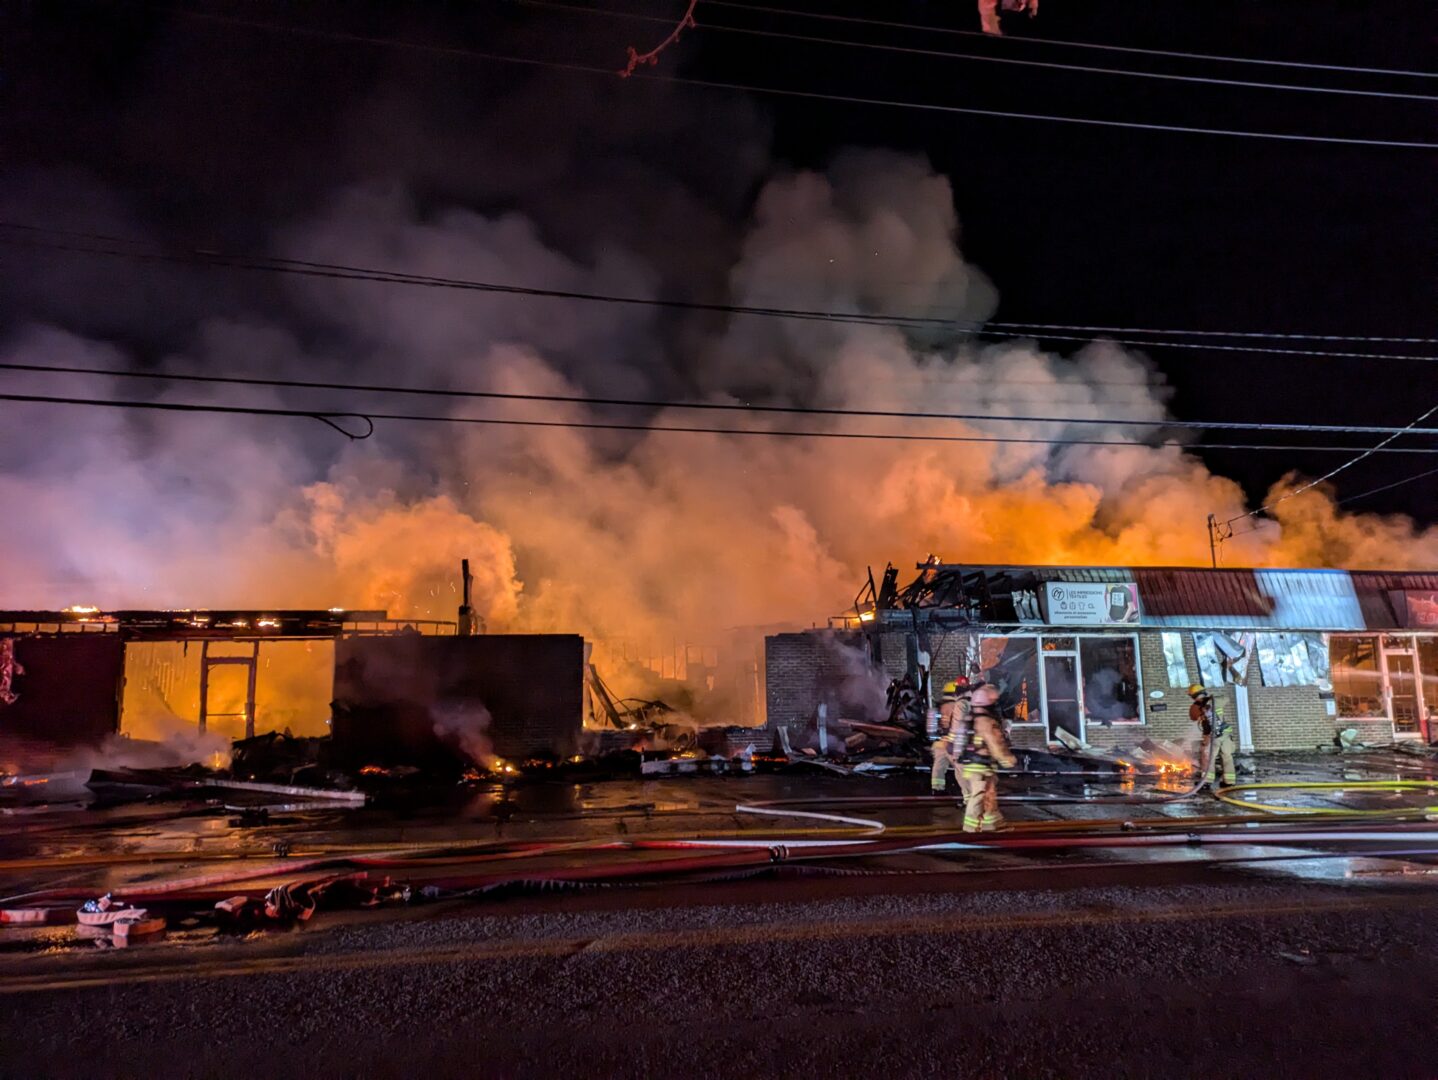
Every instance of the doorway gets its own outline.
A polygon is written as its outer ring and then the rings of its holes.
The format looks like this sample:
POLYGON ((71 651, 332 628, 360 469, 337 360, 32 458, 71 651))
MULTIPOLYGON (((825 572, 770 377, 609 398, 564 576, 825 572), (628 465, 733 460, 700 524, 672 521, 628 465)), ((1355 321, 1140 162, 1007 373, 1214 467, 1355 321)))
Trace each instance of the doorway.
POLYGON ((1386 689, 1395 739, 1420 738, 1423 734, 1425 716, 1415 654, 1411 647, 1411 641, 1400 638, 1390 638, 1384 642, 1384 669, 1386 689), (1394 647, 1407 644, 1408 648, 1394 647))
POLYGON ((1048 741, 1061 742, 1058 730, 1062 729, 1080 743, 1084 742, 1084 723, 1079 691, 1077 656, 1074 652, 1048 651, 1048 641, 1042 655, 1048 741))
POLYGON ((257 672, 258 642, 224 642, 226 655, 212 655, 210 640, 202 644, 198 725, 201 732, 212 730, 231 739, 253 737, 255 733, 255 699, 257 672), (231 648, 246 648, 248 652, 238 655, 231 654, 231 648))

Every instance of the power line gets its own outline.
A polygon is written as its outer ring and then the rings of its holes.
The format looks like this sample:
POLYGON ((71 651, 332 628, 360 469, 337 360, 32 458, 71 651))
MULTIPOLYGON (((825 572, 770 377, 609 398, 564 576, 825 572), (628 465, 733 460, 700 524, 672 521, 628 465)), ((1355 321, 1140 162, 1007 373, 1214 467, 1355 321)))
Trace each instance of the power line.
MULTIPOLYGON (((1026 335, 1046 341, 1090 342, 1100 340, 1137 347, 1230 352, 1258 354, 1319 357, 1337 359, 1372 359, 1381 360, 1438 361, 1438 356, 1287 348, 1260 346, 1136 339, 1104 335, 1100 338, 1059 334, 1042 331, 1026 335)), ((988 332, 976 332, 985 336, 995 336, 988 332)))
POLYGON ((996 118, 1029 120, 1134 130, 1213 135, 1266 140, 1406 149, 1438 149, 1438 143, 1401 140, 1375 139, 1205 127, 1067 116, 1043 113, 1023 112, 816 92, 668 75, 644 75, 639 77, 651 80, 809 100, 819 100, 950 114, 972 115, 996 118))
MULTIPOLYGON (((1211 541, 1213 545, 1215 567, 1218 561, 1217 551, 1222 542, 1259 531, 1262 525, 1257 516, 1249 527, 1235 531, 1231 526, 1231 522, 1241 520, 1241 516, 1219 525, 1211 525, 1211 541)), ((1331 505, 1338 507, 1433 476, 1438 476, 1438 469, 1433 469, 1334 501, 1331 505)))
POLYGON ((1360 342, 1420 343, 1425 344, 1438 343, 1438 337, 1415 337, 1364 335, 1347 335, 1258 331, 1231 331, 1055 324, 988 321, 985 326, 1003 329, 1036 331, 1047 330, 1076 331, 1100 334, 1118 333, 1181 336, 1204 336, 1238 338, 1360 342))
MULTIPOLYGON (((1120 440, 993 436, 947 436, 898 433, 711 427, 580 421, 530 420, 503 418, 343 411, 156 401, 122 401, 49 395, 0 393, 0 401, 135 410, 306 418, 320 420, 352 439, 368 438, 374 427, 360 435, 346 430, 337 422, 345 419, 370 423, 381 420, 453 424, 688 434, 709 434, 766 437, 918 442, 1068 446, 1104 446, 1157 449, 1167 447, 1194 451, 1221 450, 1352 453, 1353 447, 1231 443, 1193 444, 1172 440, 1145 443, 1120 440)), ((1369 452, 1400 454, 1438 454, 1438 448, 1385 447, 1369 452)))
MULTIPOLYGON (((1438 149, 1438 143, 1388 139, 1373 139, 1149 123, 1002 110, 825 93, 715 80, 635 72, 630 78, 792 98, 915 110, 937 113, 1039 121, 1121 129, 1224 136, 1293 142, 1409 149, 1438 149)), ((615 71, 593 65, 512 56, 462 47, 434 45, 399 39, 271 23, 206 12, 172 9, 177 16, 311 38, 510 63, 540 68, 614 77, 615 71)))
MULTIPOLYGON (((1002 41, 1155 56, 1337 72, 1434 79, 1438 77, 1434 72, 1329 64, 1317 62, 1293 61, 1209 54, 1046 38, 1025 35, 1002 37, 1002 41)), ((719 7, 827 21, 879 26, 896 29, 915 30, 926 33, 978 38, 993 42, 994 36, 979 31, 840 15, 737 2, 733 0, 705 0, 705 7, 719 7)))
MULTIPOLYGON (((0 243, 59 251, 129 258, 143 261, 177 263, 288 274, 303 276, 418 286, 544 298, 804 320, 886 326, 939 326, 953 328, 955 324, 942 318, 922 316, 886 316, 858 313, 804 310, 615 295, 416 274, 277 257, 229 255, 215 250, 193 249, 182 252, 106 247, 0 235, 0 243)), ((10 222, 0 222, 0 228, 56 233, 61 232, 10 222)), ((117 241, 124 244, 139 245, 137 241, 117 241)))
POLYGON ((1438 428, 1363 426, 1263 422, 1162 420, 1106 417, 1076 417, 919 412, 915 411, 721 402, 701 402, 434 388, 222 375, 127 370, 79 366, 0 362, 0 369, 53 374, 71 374, 197 383, 406 395, 445 398, 729 412, 888 419, 1045 424, 1071 424, 1202 430, 1279 431, 1297 433, 1345 434, 1438 435, 1438 428))
POLYGON ((1403 429, 1389 436, 1375 446, 1359 454, 1350 460, 1341 464, 1322 476, 1288 492, 1259 509, 1268 510, 1278 503, 1294 497, 1317 486, 1372 455, 1386 448, 1406 431, 1416 430, 1417 426, 1438 411, 1438 404, 1427 410, 1403 429))
MULTIPOLYGON (((408 273, 341 264, 265 256, 239 256, 200 247, 176 253, 144 246, 142 242, 0 220, 0 230, 20 231, 24 236, 0 235, 0 244, 66 252, 323 278, 472 291, 541 298, 630 305, 666 309, 914 329, 940 328, 986 338, 1010 338, 1009 331, 980 329, 977 325, 931 316, 800 309, 627 296, 408 273), (54 235, 79 241, 65 244, 46 238, 54 235)), ((1438 356, 1255 346, 1107 337, 1113 343, 1140 347, 1332 358, 1435 362, 1438 356)), ((1032 335, 1045 340, 1089 343, 1094 338, 1043 332, 1032 335)))
MULTIPOLYGON (((704 30, 825 45, 865 49, 910 55, 1124 77, 1258 89, 1433 102, 1438 101, 1438 96, 1412 93, 1229 79, 1218 77, 1112 68, 1001 56, 966 53, 872 42, 840 39, 766 29, 719 24, 706 19, 701 25, 704 30)), ((672 19, 637 13, 560 2, 556 0, 510 0, 527 7, 570 12, 602 17, 671 24, 672 19)))
MULTIPOLYGON (((1297 496, 1331 479, 1340 473, 1375 454, 1389 451, 1393 442, 1404 434, 1418 430, 1418 425, 1438 411, 1436 404, 1400 430, 1390 435, 1375 446, 1367 449, 1321 476, 1300 486, 1253 510, 1224 521, 1219 527, 1229 527, 1235 522, 1270 512, 1277 504, 1297 496)), ((1213 526, 1210 516, 1211 531, 1213 526)))
POLYGON ((1433 469, 1357 494, 1335 501, 1334 506, 1343 505, 1411 483, 1433 476, 1438 476, 1438 469, 1433 469))

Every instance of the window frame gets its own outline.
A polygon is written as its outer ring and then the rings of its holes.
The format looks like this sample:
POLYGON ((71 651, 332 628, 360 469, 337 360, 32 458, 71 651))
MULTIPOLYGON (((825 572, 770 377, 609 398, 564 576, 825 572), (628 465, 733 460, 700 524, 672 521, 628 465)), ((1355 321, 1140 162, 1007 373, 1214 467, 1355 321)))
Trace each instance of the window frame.
POLYGON ((1060 634, 1046 634, 1039 632, 1022 632, 1002 634, 981 634, 980 638, 1030 638, 1036 640, 1035 650, 1038 670, 1039 719, 1012 723, 1010 727, 1027 730, 1038 729, 1048 732, 1049 718, 1047 714, 1047 678, 1043 661, 1046 656, 1070 656, 1074 658, 1078 685, 1079 716, 1083 726, 1083 738, 1087 742, 1087 730, 1090 722, 1104 726, 1128 727, 1133 728, 1147 726, 1148 721, 1144 690, 1143 661, 1139 638, 1140 629, 1118 633, 1087 633, 1070 631, 1060 634), (1085 710, 1085 677, 1081 642, 1086 639, 1128 639, 1133 650, 1137 695, 1138 717, 1131 720, 1091 721, 1085 710), (1045 649, 1045 638, 1073 641, 1073 648, 1045 649))
POLYGON ((1335 714, 1335 719, 1361 721, 1384 721, 1392 724, 1391 711, 1388 700, 1385 661, 1386 654, 1383 642, 1384 634, 1380 632, 1328 634, 1329 654, 1329 684, 1333 687, 1335 714), (1363 714, 1345 715, 1338 703, 1339 694, 1333 655, 1333 644, 1335 640, 1349 641, 1368 639, 1374 643, 1374 673, 1378 678, 1379 694, 1382 710, 1375 714, 1363 714))

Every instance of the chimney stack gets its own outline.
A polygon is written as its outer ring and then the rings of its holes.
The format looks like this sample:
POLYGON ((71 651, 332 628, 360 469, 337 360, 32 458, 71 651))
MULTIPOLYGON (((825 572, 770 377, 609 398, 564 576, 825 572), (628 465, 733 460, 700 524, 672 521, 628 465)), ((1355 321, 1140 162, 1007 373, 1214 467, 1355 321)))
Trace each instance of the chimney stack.
POLYGON ((472 583, 473 579, 470 571, 468 559, 463 559, 461 566, 463 591, 462 596, 462 603, 459 609, 457 631, 458 636, 473 636, 476 632, 476 619, 472 604, 472 583))

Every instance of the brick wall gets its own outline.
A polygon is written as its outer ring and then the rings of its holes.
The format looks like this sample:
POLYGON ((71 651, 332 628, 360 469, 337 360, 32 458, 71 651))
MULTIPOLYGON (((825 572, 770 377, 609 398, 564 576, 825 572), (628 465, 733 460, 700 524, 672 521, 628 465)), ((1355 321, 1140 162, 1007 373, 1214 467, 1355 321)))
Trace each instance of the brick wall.
MULTIPOLYGON (((891 642, 884 640, 884 669, 875 669, 872 681, 863 678, 863 659, 867 651, 863 637, 857 633, 823 630, 776 634, 765 638, 766 705, 767 723, 770 727, 808 722, 816 716, 819 703, 827 704, 829 717, 837 719, 846 712, 853 717, 872 711, 872 696, 876 687, 880 699, 888 678, 891 642)), ((895 645, 902 657, 902 640, 895 645)), ((885 634, 885 639, 903 636, 885 634)))
POLYGON ((1250 714, 1255 749, 1309 749, 1320 746, 1331 746, 1337 732, 1351 727, 1358 730, 1360 741, 1370 744, 1386 745, 1393 741, 1392 725, 1388 720, 1354 720, 1331 715, 1316 686, 1270 687, 1262 686, 1262 674, 1255 657, 1251 662, 1249 685, 1250 714))

